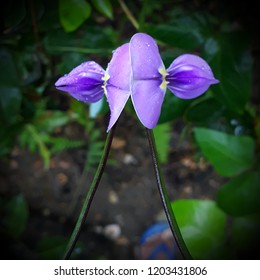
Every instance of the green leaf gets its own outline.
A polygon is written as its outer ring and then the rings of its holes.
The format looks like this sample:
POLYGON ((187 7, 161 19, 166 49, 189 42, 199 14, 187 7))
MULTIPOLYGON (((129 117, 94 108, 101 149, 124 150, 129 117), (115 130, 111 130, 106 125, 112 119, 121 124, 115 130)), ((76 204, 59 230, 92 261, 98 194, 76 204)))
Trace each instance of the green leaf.
POLYGON ((219 258, 223 253, 223 246, 225 239, 225 230, 226 216, 216 205, 214 201, 206 200, 177 200, 172 203, 172 207, 185 242, 194 259, 204 259, 219 258))
POLYGON ((83 140, 74 140, 61 137, 49 137, 48 142, 51 146, 50 150, 51 154, 57 153, 69 149, 77 148, 81 147, 85 144, 83 140))
MULTIPOLYGON (((66 249, 68 242, 67 238, 66 238, 62 236, 50 236, 52 237, 47 237, 39 241, 39 242, 37 246, 38 255, 39 254, 41 259, 51 260, 60 259, 61 259, 66 249)), ((79 241, 76 245, 71 257, 73 259, 77 259, 83 251, 83 246, 79 241)))
POLYGON ((5 86, 0 85, 0 108, 1 114, 0 114, 4 121, 10 124, 14 123, 16 121, 18 112, 19 112, 22 98, 21 93, 19 87, 5 86))
POLYGON ((8 155, 12 151, 13 147, 16 143, 17 137, 21 131, 23 127, 20 123, 14 123, 14 125, 11 125, 11 126, 6 123, 2 123, 1 125, 0 136, 0 157, 3 157, 8 155))
POLYGON ((171 127, 169 123, 163 123, 165 124, 157 125, 153 130, 154 136, 155 138, 156 146, 161 163, 167 163, 169 151, 170 137, 171 127))
POLYGON ((167 91, 162 107, 162 111, 159 120, 159 124, 174 120, 182 116, 184 112, 192 102, 191 100, 185 100, 178 98, 171 93, 172 92, 167 91))
POLYGON ((194 29, 190 26, 186 26, 179 24, 180 25, 154 24, 145 24, 143 28, 145 32, 152 36, 155 39, 174 47, 183 49, 187 50, 191 50, 199 46, 202 42, 200 36, 194 32, 193 31, 194 29))
POLYGON ((113 11, 111 3, 109 0, 92 0, 92 2, 95 8, 102 14, 110 19, 113 19, 113 11))
POLYGON ((221 208, 228 214, 234 216, 238 216, 250 214, 260 211, 260 172, 245 172, 233 178, 228 182, 221 187, 217 194, 217 202, 220 208, 221 208))
POLYGON ((64 73, 68 73, 74 68, 80 64, 85 60, 85 54, 77 52, 67 52, 62 55, 61 61, 57 66, 57 72, 60 74, 64 73))
POLYGON ((26 228, 29 215, 29 212, 27 203, 25 199, 22 195, 17 195, 8 202, 7 207, 6 209, 7 213, 4 219, 4 221, 7 231, 11 236, 15 238, 19 238, 22 235, 26 228))
POLYGON ((91 6, 84 0, 60 0, 59 3, 59 15, 61 23, 63 27, 66 32, 70 32, 75 30, 90 16, 91 10, 91 6))
POLYGON ((194 126, 206 127, 211 129, 223 131, 236 135, 254 135, 254 121, 252 116, 246 111, 242 114, 238 114, 234 112, 227 110, 227 107, 220 102, 214 98, 205 96, 205 98, 198 99, 193 102, 184 113, 185 120, 194 126))
POLYGON ((247 136, 236 136, 228 134, 214 130, 203 128, 195 128, 194 131, 196 140, 200 148, 206 157, 214 167, 218 173, 222 176, 233 176, 238 174, 248 169, 252 166, 254 160, 255 144, 254 140, 247 136))
POLYGON ((178 9, 178 7, 174 7, 173 12, 169 12, 168 15, 167 24, 161 24, 160 22, 156 24, 144 24, 143 28, 145 32, 149 34, 158 40, 171 46, 175 49, 178 48, 186 51, 190 51, 201 46, 204 42, 208 35, 213 33, 212 28, 214 19, 213 19, 207 14, 198 12, 190 13, 185 12, 183 9, 178 9))
POLYGON ((69 118, 67 114, 63 112, 59 111, 45 111, 36 118, 34 122, 35 127, 40 131, 52 133, 55 129, 67 124, 69 120, 69 118))
MULTIPOLYGON (((80 35, 76 37, 74 33, 67 33, 63 32, 59 29, 52 30, 43 38, 44 45, 47 51, 51 54, 61 54, 64 56, 66 56, 68 52, 73 53, 79 53, 84 54, 83 58, 88 54, 97 54, 100 56, 111 56, 112 51, 118 43, 117 42, 118 33, 109 27, 103 27, 95 25, 91 26, 91 25, 84 29, 84 33, 83 31, 80 35)), ((72 61, 73 64, 77 61, 72 61)), ((85 61, 84 58, 81 62, 85 61)))
POLYGON ((207 98, 197 102, 193 102, 190 107, 189 107, 185 113, 185 118, 186 120, 194 125, 199 126, 203 126, 207 127, 216 128, 220 126, 219 121, 220 118, 223 119, 224 109, 222 105, 217 101, 213 98, 207 98))
MULTIPOLYGON (((31 136, 31 140, 32 141, 28 142, 29 147, 33 147, 32 148, 37 144, 39 151, 40 154, 43 159, 45 168, 49 168, 50 158, 50 152, 46 145, 45 146, 44 136, 46 136, 45 134, 41 135, 36 128, 32 125, 28 124, 27 126, 26 124, 26 129, 31 136)), ((48 139, 48 134, 47 137, 48 139)))
POLYGON ((210 65, 216 78, 220 80, 220 83, 211 88, 216 98, 228 107, 232 111, 239 113, 242 113, 245 108, 245 106, 248 102, 252 89, 252 58, 249 49, 249 40, 247 35, 243 33, 226 33, 222 32, 220 37, 214 38, 209 38, 206 43, 204 48, 205 52, 204 56, 210 65))
POLYGON ((165 24, 144 24, 143 29, 144 31, 152 36, 156 39, 171 46, 175 48, 179 48, 186 51, 194 50, 194 49, 199 47, 204 42, 205 38, 205 34, 209 33, 209 26, 211 27, 210 20, 201 13, 186 13, 181 9, 175 7, 174 12, 170 15, 169 21, 165 24))
POLYGON ((0 48, 0 69, 2 69, 0 77, 0 117, 2 117, 5 122, 10 124, 15 121, 19 112, 21 103, 22 96, 20 90, 18 82, 17 72, 13 58, 11 54, 8 50, 4 48, 0 48))

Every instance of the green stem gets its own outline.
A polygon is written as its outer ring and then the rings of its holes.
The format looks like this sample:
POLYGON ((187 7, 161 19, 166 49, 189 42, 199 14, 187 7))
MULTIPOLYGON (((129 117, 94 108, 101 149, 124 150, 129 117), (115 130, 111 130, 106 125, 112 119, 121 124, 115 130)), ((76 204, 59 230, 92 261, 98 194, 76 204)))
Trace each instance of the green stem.
POLYGON ((127 6, 123 0, 119 0, 119 3, 122 9, 125 13, 127 17, 132 24, 137 30, 139 29, 139 25, 137 21, 127 6))
POLYGON ((177 245, 181 254, 184 259, 192 259, 192 257, 184 241, 176 220, 175 216, 172 209, 171 204, 165 185, 163 177, 158 158, 157 150, 156 149, 156 145, 153 133, 153 131, 149 129, 146 129, 147 137, 149 143, 150 151, 152 156, 156 179, 159 192, 162 202, 167 219, 173 235, 177 245))
POLYGON ((96 191, 98 187, 105 168, 110 150, 113 138, 116 125, 117 124, 115 124, 107 135, 107 136, 102 156, 98 167, 95 174, 94 178, 88 191, 84 202, 80 213, 76 224, 71 236, 65 253, 63 259, 69 259, 78 239, 82 228, 84 224, 90 208, 93 199, 96 191))
POLYGON ((50 50, 52 51, 61 52, 77 52, 87 54, 103 54, 101 53, 110 54, 112 51, 112 49, 94 49, 79 47, 61 46, 55 45, 57 46, 50 46, 50 50))

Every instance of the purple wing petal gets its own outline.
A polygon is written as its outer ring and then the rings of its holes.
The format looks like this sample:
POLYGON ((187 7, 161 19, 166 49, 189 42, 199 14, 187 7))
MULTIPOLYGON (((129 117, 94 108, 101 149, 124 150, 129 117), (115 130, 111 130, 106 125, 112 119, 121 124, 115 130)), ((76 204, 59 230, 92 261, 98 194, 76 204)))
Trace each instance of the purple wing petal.
POLYGON ((81 64, 75 68, 68 74, 58 79, 58 80, 55 84, 56 88, 63 91, 67 92, 77 99, 84 102, 89 102, 91 103, 96 102, 101 99, 104 93, 102 86, 103 82, 102 78, 103 78, 105 72, 100 65, 93 61, 89 61, 81 64))
POLYGON ((154 128, 156 125, 160 116, 161 108, 165 93, 165 89, 160 87, 161 83, 161 80, 144 80, 140 81, 134 81, 132 89, 132 96, 131 94, 133 104, 138 117, 144 126, 150 129, 154 128))
POLYGON ((168 75, 166 79, 168 83, 168 88, 178 97, 184 99, 190 99, 195 98, 199 96, 204 93, 208 89, 210 85, 215 84, 219 82, 214 76, 210 67, 205 60, 195 55, 188 54, 184 54, 175 59, 167 70, 168 75))
POLYGON ((107 132, 113 127, 120 115, 128 99, 130 94, 129 91, 125 91, 120 89, 113 86, 108 85, 107 88, 107 100, 109 104, 111 114, 109 124, 107 130, 107 132))
POLYGON ((165 68, 160 56, 157 44, 151 36, 141 33, 137 33, 131 38, 130 45, 130 50, 132 70, 132 75, 133 79, 132 84, 132 91, 131 95, 133 104, 138 117, 144 126, 150 129, 154 128, 158 121, 160 115, 162 103, 164 98, 166 87, 162 86, 165 72, 165 68))
POLYGON ((114 86, 123 90, 130 91, 131 73, 131 67, 129 49, 129 43, 127 43, 117 48, 113 53, 112 59, 108 65, 106 72, 107 79, 107 84, 114 86))
POLYGON ((133 80, 142 80, 153 79, 157 78, 161 79, 162 75, 160 74, 159 69, 165 69, 159 53, 158 47, 156 43, 152 37, 146 34, 142 33, 137 33, 131 38, 130 43, 130 48, 131 60, 133 75, 133 80))
POLYGON ((109 131, 115 123, 119 117, 130 95, 131 72, 131 68, 129 50, 129 45, 128 43, 121 46, 114 51, 112 58, 110 62, 106 71, 105 80, 105 90, 111 113, 111 115, 107 131, 109 131))

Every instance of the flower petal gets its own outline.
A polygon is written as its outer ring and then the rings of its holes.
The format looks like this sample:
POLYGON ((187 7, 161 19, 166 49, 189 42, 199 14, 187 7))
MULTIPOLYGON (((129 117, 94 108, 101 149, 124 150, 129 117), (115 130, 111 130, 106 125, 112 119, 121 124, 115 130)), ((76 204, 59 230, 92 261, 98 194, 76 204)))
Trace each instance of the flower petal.
POLYGON ((184 54, 175 59, 167 70, 167 74, 166 79, 168 83, 168 88, 178 97, 184 99, 190 99, 195 98, 199 96, 204 93, 208 89, 210 85, 215 84, 219 82, 214 76, 210 67, 205 60, 195 55, 188 54, 184 54))
POLYGON ((132 96, 131 94, 133 105, 138 117, 144 126, 150 129, 154 128, 156 125, 160 116, 161 108, 166 90, 160 86, 162 81, 158 80, 143 80, 141 81, 133 81, 132 92, 132 96))
POLYGON ((101 99, 104 93, 102 86, 103 82, 102 78, 103 78, 105 72, 100 65, 91 60, 87 62, 83 63, 75 68, 68 74, 58 79, 58 80, 55 84, 56 88, 63 91, 67 92, 77 99, 84 102, 89 102, 91 103, 96 102, 101 99))
POLYGON ((154 79, 158 78, 161 79, 162 75, 159 71, 165 70, 165 68, 160 56, 157 44, 152 37, 146 34, 142 33, 137 33, 131 38, 130 43, 130 50, 132 69, 133 76, 133 80, 141 80, 154 79))
POLYGON ((105 91, 108 102, 110 107, 111 115, 107 131, 109 131, 115 123, 119 117, 130 95, 131 72, 131 68, 129 50, 129 45, 128 43, 121 46, 114 51, 112 58, 107 68, 105 78, 105 91))
POLYGON ((107 132, 113 127, 120 115, 130 95, 130 93, 129 91, 125 91, 121 89, 117 88, 113 86, 108 85, 107 88, 107 100, 109 104, 111 114, 109 124, 107 130, 107 132))
POLYGON ((131 73, 131 67, 129 49, 129 43, 126 43, 116 49, 113 53, 113 55, 111 61, 110 61, 106 70, 107 82, 107 84, 112 85, 123 90, 130 91, 131 73))

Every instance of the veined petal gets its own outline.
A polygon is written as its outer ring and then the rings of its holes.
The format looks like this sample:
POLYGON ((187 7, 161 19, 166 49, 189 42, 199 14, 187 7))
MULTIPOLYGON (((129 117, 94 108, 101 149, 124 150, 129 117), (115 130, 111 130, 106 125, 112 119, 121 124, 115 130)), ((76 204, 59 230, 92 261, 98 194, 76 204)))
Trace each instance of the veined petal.
POLYGON ((167 87, 178 97, 184 99, 190 99, 195 98, 199 96, 204 93, 208 89, 210 85, 215 84, 219 82, 214 76, 210 67, 205 60, 195 55, 188 54, 184 54, 175 59, 167 70, 166 80, 168 83, 167 87))
POLYGON ((125 91, 121 89, 117 88, 113 86, 107 85, 107 100, 109 104, 111 114, 109 124, 107 130, 107 132, 111 129, 119 117, 130 95, 130 93, 129 91, 125 91))
POLYGON ((132 68, 133 80, 162 79, 162 73, 165 69, 165 68, 160 56, 157 44, 152 37, 146 34, 142 33, 137 33, 131 38, 130 43, 130 48, 131 62, 132 68))
POLYGON ((107 100, 109 104, 111 115, 107 131, 109 131, 115 123, 119 117, 130 95, 131 72, 131 68, 129 50, 129 43, 128 43, 121 46, 114 51, 112 58, 107 68, 105 78, 105 84, 104 84, 107 100))
POLYGON ((126 91, 130 91, 131 73, 131 67, 129 51, 129 43, 126 43, 116 49, 113 53, 113 55, 111 61, 110 61, 106 70, 107 84, 112 85, 116 87, 126 91))
POLYGON ((77 99, 84 102, 89 102, 91 103, 96 102, 101 99, 104 93, 102 86, 103 82, 102 78, 103 78, 105 72, 100 65, 91 60, 87 62, 83 63, 75 68, 68 74, 58 79, 55 85, 57 89, 67 92, 77 99))
POLYGON ((132 90, 132 94, 131 94, 133 105, 139 119, 145 127, 151 129, 155 127, 157 123, 160 116, 161 108, 163 101, 166 89, 160 86, 162 82, 159 80, 143 80, 139 81, 133 81, 132 90))

